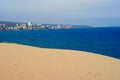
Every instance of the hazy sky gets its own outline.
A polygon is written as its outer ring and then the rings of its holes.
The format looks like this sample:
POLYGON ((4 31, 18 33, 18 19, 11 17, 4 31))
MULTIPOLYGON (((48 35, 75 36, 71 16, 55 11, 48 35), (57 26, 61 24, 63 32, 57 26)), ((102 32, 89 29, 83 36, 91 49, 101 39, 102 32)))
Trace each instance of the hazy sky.
POLYGON ((0 21, 14 21, 25 22, 30 21, 34 22, 49 23, 53 23, 74 24, 83 24, 97 26, 115 26, 120 25, 120 0, 0 0, 0 21))

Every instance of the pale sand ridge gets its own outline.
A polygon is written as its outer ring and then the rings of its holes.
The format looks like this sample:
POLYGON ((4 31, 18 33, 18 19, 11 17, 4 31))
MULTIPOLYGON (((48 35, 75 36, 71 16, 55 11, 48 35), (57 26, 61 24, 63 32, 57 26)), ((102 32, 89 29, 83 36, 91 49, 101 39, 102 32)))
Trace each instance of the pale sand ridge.
POLYGON ((0 80, 120 80, 120 60, 118 59, 113 58, 100 55, 86 52, 69 50, 65 50, 49 49, 39 48, 21 45, 15 44, 4 43, 0 43, 0 80))

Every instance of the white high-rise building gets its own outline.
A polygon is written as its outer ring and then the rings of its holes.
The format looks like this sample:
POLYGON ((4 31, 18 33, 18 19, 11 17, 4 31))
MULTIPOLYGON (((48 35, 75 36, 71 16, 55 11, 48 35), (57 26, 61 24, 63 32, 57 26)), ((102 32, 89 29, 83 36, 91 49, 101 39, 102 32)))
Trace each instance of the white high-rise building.
POLYGON ((16 24, 16 27, 20 26, 18 25, 20 24, 16 24))
POLYGON ((28 26, 32 26, 31 22, 28 22, 28 26))

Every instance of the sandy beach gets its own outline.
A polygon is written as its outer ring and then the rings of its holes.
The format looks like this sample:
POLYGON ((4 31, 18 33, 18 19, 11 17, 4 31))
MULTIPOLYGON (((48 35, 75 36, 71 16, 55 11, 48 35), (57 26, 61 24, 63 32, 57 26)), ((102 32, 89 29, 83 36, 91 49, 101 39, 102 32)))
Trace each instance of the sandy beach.
POLYGON ((120 60, 114 58, 96 54, 92 53, 85 52, 81 51, 65 50, 49 49, 39 48, 28 46, 18 44, 6 43, 0 43, 0 80, 120 80, 120 60))

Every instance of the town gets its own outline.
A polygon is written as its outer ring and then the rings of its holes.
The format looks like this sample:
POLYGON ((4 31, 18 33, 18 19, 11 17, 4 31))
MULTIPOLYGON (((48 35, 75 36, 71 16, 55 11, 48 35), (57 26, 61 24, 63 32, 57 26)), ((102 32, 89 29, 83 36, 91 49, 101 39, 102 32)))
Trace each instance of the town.
POLYGON ((73 26, 69 25, 57 24, 44 24, 34 23, 34 24, 30 22, 26 23, 18 23, 14 25, 10 26, 12 25, 4 24, 0 24, 0 30, 3 31, 15 31, 28 30, 39 30, 52 29, 69 29, 73 26))

